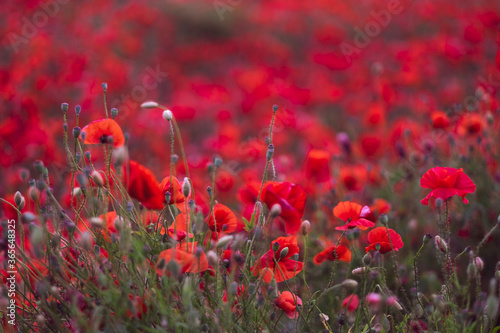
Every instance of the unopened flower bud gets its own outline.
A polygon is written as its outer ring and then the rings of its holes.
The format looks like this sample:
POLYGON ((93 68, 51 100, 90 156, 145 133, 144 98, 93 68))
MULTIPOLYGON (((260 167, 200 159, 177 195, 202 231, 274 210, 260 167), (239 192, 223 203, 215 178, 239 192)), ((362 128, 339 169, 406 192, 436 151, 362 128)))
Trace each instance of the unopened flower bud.
POLYGON ((289 251, 289 248, 287 247, 285 247, 281 250, 280 255, 280 259, 282 259, 286 257, 289 251))
POLYGON ((439 236, 435 236, 434 240, 436 245, 437 249, 444 253, 447 253, 448 251, 448 247, 445 241, 439 236))
POLYGON ((128 158, 128 151, 125 145, 118 148, 114 149, 112 154, 114 162, 116 166, 120 166, 124 164, 124 163, 128 158))
POLYGON ((102 82, 104 83, 101 83, 102 88, 104 92, 106 92, 108 87, 107 83, 106 82, 102 82))
POLYGON ((354 289, 358 286, 358 282, 355 280, 351 279, 347 279, 342 282, 342 286, 345 287, 354 289))
POLYGON ((112 118, 112 119, 116 119, 115 118, 118 114, 118 109, 116 108, 112 108, 110 111, 112 118))
POLYGON ((75 113, 78 117, 80 115, 81 111, 81 107, 80 105, 76 105, 75 108, 75 113))
POLYGON ((104 182, 103 178, 99 172, 94 170, 91 174, 91 177, 93 181, 94 181, 97 186, 102 187, 104 186, 104 182))
POLYGON ((160 105, 157 102, 153 101, 146 101, 141 104, 141 107, 144 108, 149 109, 156 108, 160 105))
POLYGON ((266 155, 267 160, 273 159, 272 158, 274 154, 274 147, 271 143, 268 147, 268 149, 266 155))
POLYGON ((34 162, 34 167, 37 172, 41 174, 43 172, 44 166, 43 162, 40 160, 38 160, 34 162))
POLYGON ((163 118, 167 121, 171 121, 173 117, 173 115, 171 111, 169 110, 165 110, 163 113, 163 118))
POLYGON ((365 254, 362 259, 363 263, 367 266, 369 266, 371 262, 372 258, 371 254, 369 252, 365 254))
POLYGON ((273 112, 275 113, 278 109, 278 105, 274 104, 276 105, 273 105, 273 112))
POLYGON ((484 263, 482 259, 480 257, 476 257, 474 260, 475 265, 478 271, 480 272, 482 271, 484 267, 484 263))
POLYGON ((308 220, 304 220, 301 225, 301 231, 304 236, 309 234, 311 226, 310 227, 310 222, 308 220))
POLYGON ((274 242, 272 245, 272 249, 274 253, 275 251, 275 254, 278 250, 280 245, 278 242, 274 242))
POLYGON ((271 216, 273 218, 278 217, 281 213, 281 205, 279 204, 274 204, 271 208, 271 212, 270 210, 271 216))
POLYGON ((467 274, 470 279, 471 279, 475 278, 477 271, 477 270, 476 266, 472 263, 468 265, 467 270, 467 274))
POLYGON ((379 217, 379 219, 382 225, 383 224, 385 226, 389 225, 388 224, 388 216, 385 214, 381 214, 379 217))
POLYGON ((363 275, 366 271, 367 270, 366 267, 359 267, 352 270, 352 274, 355 275, 363 275))
POLYGON ((68 103, 62 103, 61 106, 61 110, 64 112, 62 113, 66 113, 68 109, 69 106, 68 103))
POLYGON ((218 259, 217 254, 213 251, 208 251, 206 255, 207 259, 209 263, 212 267, 216 267, 218 263, 218 259))
POLYGON ((270 284, 270 288, 272 288, 272 295, 273 299, 279 298, 277 297, 279 296, 278 291, 277 282, 275 278, 273 277, 270 284))
POLYGON ((91 226, 98 228, 102 228, 104 224, 104 222, 101 218, 97 217, 91 217, 89 221, 91 226))
POLYGON ((217 243, 216 244, 216 248, 221 248, 226 247, 232 240, 233 242, 234 237, 230 235, 226 235, 228 236, 221 237, 217 243))
POLYGON ((185 177, 182 185, 182 189, 183 195, 187 198, 189 195, 191 191, 191 188, 189 178, 185 177))
POLYGON ((217 168, 221 166, 223 162, 223 161, 220 157, 216 157, 214 160, 214 164, 216 168, 217 166, 217 168))
POLYGON ((84 154, 86 159, 90 162, 91 158, 91 153, 90 151, 86 151, 84 154))
POLYGON ((180 157, 176 154, 172 154, 171 157, 171 161, 174 165, 178 162, 179 158, 180 157))
POLYGON ((430 240, 432 237, 430 234, 425 234, 423 238, 423 244, 427 244, 430 240))
POLYGON ((166 191, 165 196, 165 200, 167 203, 168 204, 170 203, 171 197, 171 193, 168 191, 166 191))
MULTIPOLYGON (((17 190, 14 196, 14 201, 17 207, 19 207, 24 200, 24 198, 20 192, 18 191, 17 190)), ((21 207, 20 209, 22 209, 21 207)))
POLYGON ((442 206, 444 202, 442 198, 438 198, 435 200, 435 204, 437 208, 442 207, 442 206))

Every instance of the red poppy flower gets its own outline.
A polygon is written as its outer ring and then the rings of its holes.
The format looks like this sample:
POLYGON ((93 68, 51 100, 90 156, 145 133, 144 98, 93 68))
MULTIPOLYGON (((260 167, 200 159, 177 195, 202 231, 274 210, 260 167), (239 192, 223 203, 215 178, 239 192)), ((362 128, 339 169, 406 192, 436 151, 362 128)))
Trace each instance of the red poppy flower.
POLYGON ((111 119, 100 119, 102 120, 97 120, 90 123, 82 129, 81 133, 81 137, 84 138, 84 143, 89 145, 96 144, 100 144, 111 143, 115 148, 118 147, 123 146, 125 142, 125 138, 121 128, 115 120, 111 119))
POLYGON ((164 194, 162 192, 159 188, 157 179, 152 172, 144 166, 135 161, 131 160, 129 164, 130 176, 128 179, 127 175, 127 169, 124 165, 124 178, 123 183, 128 186, 128 191, 131 197, 141 202, 146 208, 154 210, 163 209, 164 194))
POLYGON ((269 182, 265 184, 261 197, 261 200, 270 208, 275 204, 279 204, 281 207, 281 212, 280 217, 284 220, 286 233, 291 235, 297 233, 300 229, 302 221, 301 219, 304 213, 306 197, 305 191, 298 185, 293 184, 289 182, 284 182, 280 183, 276 182, 269 182))
POLYGON ((368 252, 371 250, 377 250, 378 244, 380 247, 378 251, 383 254, 389 252, 393 250, 397 251, 402 248, 404 244, 401 237, 398 233, 391 229, 384 227, 379 227, 371 230, 368 234, 368 241, 370 245, 364 249, 368 252))
POLYGON ((349 312, 353 312, 358 308, 359 304, 359 299, 358 295, 354 294, 352 294, 348 296, 342 301, 342 308, 348 309, 346 310, 349 312))
POLYGON ((463 136, 467 136, 467 135, 471 136, 479 134, 483 129, 485 127, 485 123, 481 115, 474 113, 469 113, 460 118, 457 122, 457 126, 456 130, 457 134, 463 136))
POLYGON ((436 167, 427 171, 421 178, 420 183, 422 187, 433 189, 425 198, 421 200, 421 204, 428 205, 429 198, 440 198, 445 200, 455 195, 461 196, 464 203, 470 202, 465 197, 466 195, 475 191, 476 186, 468 176, 463 171, 463 169, 458 169, 446 167, 436 167))
POLYGON ((157 268, 156 270, 158 275, 163 275, 165 268, 172 259, 180 266, 180 274, 189 273, 201 273, 209 268, 208 261, 203 251, 197 248, 197 244, 195 243, 183 242, 185 243, 179 244, 174 248, 168 249, 161 252, 158 258, 157 268), (196 251, 200 251, 198 256, 196 255, 196 251), (161 263, 164 267, 158 267, 161 263), (162 263, 162 259, 165 261, 162 263))
POLYGON ((344 166, 340 168, 339 178, 347 190, 357 191, 363 188, 366 184, 368 177, 367 169, 365 165, 351 165, 349 166, 344 166))
POLYGON ((446 113, 442 111, 434 111, 431 115, 432 122, 433 128, 438 129, 443 129, 447 128, 450 124, 450 121, 446 113))
MULTIPOLYGON (((188 232, 189 226, 186 220, 187 216, 187 214, 183 213, 179 213, 176 217, 174 221, 167 231, 168 236, 172 237, 173 238, 178 241, 184 240, 188 235, 191 239, 193 236, 192 232, 188 234, 188 232)), ((165 228, 161 227, 160 234, 165 234, 165 228)))
POLYGON ((318 265, 326 260, 333 261, 337 260, 347 262, 351 262, 351 252, 346 246, 340 245, 336 248, 335 246, 331 246, 314 256, 313 260, 314 264, 318 265))
POLYGON ((159 185, 159 187, 164 197, 167 191, 171 192, 170 198, 169 205, 176 204, 183 204, 185 200, 185 198, 183 194, 181 185, 177 178, 173 176, 172 177, 172 187, 171 189, 170 182, 170 176, 168 176, 163 179, 159 185))
POLYGON ((303 263, 291 259, 292 256, 299 253, 296 236, 290 236, 288 237, 280 237, 274 240, 272 244, 276 243, 280 244, 278 250, 274 252, 271 245, 271 249, 259 259, 251 269, 254 275, 260 275, 265 283, 271 282, 273 275, 273 271, 276 271, 274 276, 277 283, 290 279, 299 273, 303 267, 303 263), (288 248, 287 254, 281 259, 281 254, 284 248, 288 248))
POLYGON ((308 154, 306 160, 305 170, 305 174, 308 179, 314 179, 317 183, 325 182, 330 180, 330 171, 329 167, 330 157, 330 153, 326 151, 317 149, 312 149, 308 154))
POLYGON ((277 307, 284 311, 287 316, 291 319, 296 319, 299 315, 296 309, 297 306, 302 306, 302 302, 301 298, 294 294, 288 291, 283 291, 285 292, 280 292, 278 298, 273 302, 277 307))
POLYGON ((337 230, 344 230, 351 229, 357 227, 362 230, 365 230, 369 228, 374 226, 375 224, 366 218, 370 212, 368 205, 363 207, 359 204, 348 201, 340 202, 333 210, 333 214, 337 217, 344 221, 347 224, 334 228, 337 230))
POLYGON ((214 207, 214 211, 208 215, 205 221, 209 226, 209 227, 213 232, 212 237, 215 241, 218 237, 216 236, 221 232, 228 234, 237 231, 238 227, 238 221, 235 214, 227 207, 221 204, 216 204, 214 207), (215 215, 215 223, 214 221, 214 217, 215 215))

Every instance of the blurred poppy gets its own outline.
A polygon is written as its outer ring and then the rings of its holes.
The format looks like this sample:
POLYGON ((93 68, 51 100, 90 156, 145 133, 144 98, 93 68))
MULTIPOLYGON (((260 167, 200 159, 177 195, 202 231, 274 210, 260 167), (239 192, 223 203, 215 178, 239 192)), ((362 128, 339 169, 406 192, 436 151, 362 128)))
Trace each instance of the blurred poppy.
POLYGON ((295 260, 291 259, 292 256, 299 253, 296 236, 290 236, 288 237, 279 237, 272 242, 271 249, 260 258, 251 269, 255 276, 259 275, 262 277, 263 281, 269 283, 273 277, 273 272, 275 272, 274 277, 278 283, 290 279, 299 273, 303 267, 303 263, 295 260), (273 251, 273 245, 277 243, 279 245, 276 251, 273 251))
POLYGON ((142 203, 146 208, 154 210, 163 209, 164 194, 161 191, 159 187, 158 182, 155 176, 149 169, 135 161, 131 160, 130 159, 129 166, 130 177, 127 177, 127 168, 124 166, 124 184, 128 186, 128 191, 131 197, 142 203))
POLYGON ((158 275, 163 275, 166 267, 170 261, 174 261, 180 266, 178 271, 182 274, 187 273, 199 273, 208 269, 209 265, 206 256, 202 249, 198 248, 196 243, 185 242, 181 244, 177 244, 175 248, 168 249, 161 252, 158 258, 157 267, 156 271, 158 275))
POLYGON ((330 157, 330 153, 326 151, 317 149, 312 149, 308 154, 306 160, 305 170, 305 174, 308 179, 313 179, 319 183, 331 180, 330 179, 330 171, 329 167, 330 157))
MULTIPOLYGON (((176 204, 183 204, 185 200, 185 198, 182 191, 181 185, 177 178, 173 176, 172 177, 168 176, 163 179, 159 185, 159 187, 164 197, 166 193, 166 191, 170 192, 170 200, 168 203, 169 205, 176 204), (170 182, 170 178, 172 178, 172 187, 170 183, 170 182)), ((165 197, 164 200, 165 202, 165 197)))
POLYGON ((285 292, 280 292, 278 298, 273 302, 277 307, 284 311, 287 316, 291 319, 295 319, 300 315, 297 311, 297 306, 302 306, 302 301, 299 297, 292 293, 288 291, 283 291, 285 292))
POLYGON ((362 189, 365 185, 367 181, 368 176, 366 166, 362 165, 352 165, 346 166, 341 167, 339 175, 339 179, 343 184, 347 190, 356 191, 362 189))
POLYGON ((450 123, 448 116, 445 112, 441 111, 435 111, 431 114, 432 124, 433 128, 438 129, 445 129, 449 127, 450 123))
POLYGON ((473 135, 480 134, 485 126, 485 123, 481 115, 474 113, 469 113, 461 117, 457 122, 457 126, 456 133, 462 136, 473 135))
POLYGON ((298 185, 293 184, 289 182, 284 182, 280 183, 276 182, 269 182, 265 184, 261 197, 261 199, 270 209, 274 204, 279 204, 281 208, 281 212, 279 216, 284 220, 286 233, 291 235, 295 234, 299 231, 302 221, 301 219, 304 213, 306 197, 305 191, 298 185))
POLYGON ((125 138, 121 128, 115 120, 111 119, 100 119, 102 120, 97 120, 90 123, 81 130, 81 138, 84 138, 84 143, 89 145, 96 144, 103 144, 110 143, 116 148, 124 145, 125 141, 125 138))
MULTIPOLYGON (((178 241, 184 240, 188 235, 191 239, 193 236, 192 232, 188 234, 188 232, 189 226, 186 220, 187 218, 187 214, 183 213, 179 213, 176 217, 174 221, 168 229, 167 232, 168 235, 178 241)), ((165 234, 165 228, 161 227, 160 234, 165 234)))
POLYGON ((358 295, 354 294, 352 294, 348 296, 342 301, 342 308, 347 309, 348 312, 353 312, 358 308, 359 304, 359 299, 358 295))
POLYGON ((363 207, 356 203, 348 201, 344 201, 339 203, 333 210, 333 214, 337 217, 344 221, 347 224, 334 228, 337 230, 344 230, 351 229, 357 227, 362 230, 365 230, 375 225, 374 223, 366 218, 370 212, 368 205, 363 207))
POLYGON ((402 248, 404 244, 401 237, 398 233, 391 229, 384 227, 379 227, 371 230, 368 234, 368 241, 370 245, 364 249, 368 252, 371 250, 377 250, 383 254, 389 252, 393 250, 397 251, 402 248))
POLYGON ((339 247, 331 246, 314 256, 313 260, 314 264, 318 265, 326 260, 333 261, 337 260, 347 262, 351 262, 351 251, 346 247, 342 245, 337 246, 339 247))
POLYGON ((468 176, 463 171, 463 169, 459 169, 446 167, 436 167, 428 170, 421 178, 420 183, 423 188, 429 188, 433 190, 420 202, 427 206, 429 198, 440 198, 445 200, 455 195, 461 196, 464 203, 470 202, 465 197, 466 195, 475 191, 476 186, 468 176))

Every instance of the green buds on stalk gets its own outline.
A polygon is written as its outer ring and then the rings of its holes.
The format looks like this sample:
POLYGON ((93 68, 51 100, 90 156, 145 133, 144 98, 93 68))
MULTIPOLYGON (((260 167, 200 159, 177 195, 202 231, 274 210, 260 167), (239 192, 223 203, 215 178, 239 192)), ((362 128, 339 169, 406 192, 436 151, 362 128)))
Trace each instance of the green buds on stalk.
POLYGON ((272 158, 274 154, 274 145, 270 144, 268 147, 268 149, 266 155, 267 160, 273 159, 272 158))
POLYGON ((80 105, 76 105, 75 108, 75 113, 78 117, 80 115, 81 111, 81 107, 80 105))
POLYGON ((111 112, 112 119, 116 119, 115 118, 118 114, 118 110, 117 108, 113 108, 109 111, 111 112))
POLYGON ((106 82, 102 82, 104 83, 101 83, 102 88, 104 92, 106 92, 108 88, 108 86, 106 82))
POLYGON ((62 113, 66 113, 68 109, 69 106, 68 103, 62 103, 61 106, 61 110, 64 112, 62 113))
POLYGON ((79 135, 80 137, 81 132, 81 128, 77 126, 73 128, 73 135, 75 139, 78 139, 79 135))

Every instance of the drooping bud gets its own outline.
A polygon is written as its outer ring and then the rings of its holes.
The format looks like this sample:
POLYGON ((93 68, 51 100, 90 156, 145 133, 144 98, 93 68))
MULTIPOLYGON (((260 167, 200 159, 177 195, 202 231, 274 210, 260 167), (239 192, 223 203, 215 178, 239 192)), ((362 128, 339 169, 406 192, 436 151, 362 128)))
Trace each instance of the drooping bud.
POLYGON ((358 282, 355 280, 351 279, 347 279, 342 282, 342 286, 345 287, 354 289, 358 286, 358 282))
POLYGON ((308 220, 304 220, 301 225, 301 231, 304 236, 308 235, 310 231, 311 226, 309 221, 308 220))
POLYGON ((425 234, 423 238, 423 244, 427 244, 430 240, 432 237, 430 234, 425 234))
POLYGON ((218 262, 218 258, 216 253, 213 251, 208 251, 206 255, 208 261, 212 267, 216 267, 218 262))
POLYGON ((91 159, 91 152, 89 151, 85 151, 84 155, 88 162, 89 161, 90 163, 91 159))
POLYGON ((171 121, 173 117, 173 115, 171 111, 169 110, 165 110, 163 113, 163 118, 167 121, 171 121))
POLYGON ((142 108, 151 109, 156 108, 160 105, 157 102, 153 101, 145 101, 147 102, 143 102, 141 105, 142 108))
POLYGON ((185 177, 183 182, 182 185, 182 189, 183 195, 187 198, 189 195, 191 191, 191 187, 190 183, 189 178, 185 177))
POLYGON ((388 216, 385 214, 381 214, 379 217, 379 219, 382 225, 387 226, 388 224, 388 216))
POLYGON ((365 267, 359 267, 352 270, 352 274, 355 275, 363 275, 367 270, 367 268, 365 267))
POLYGON ((17 191, 14 196, 14 201, 19 210, 21 210, 24 206, 25 200, 21 193, 18 191, 17 191), (20 207, 22 203, 22 207, 20 209, 20 207))
POLYGON ((221 248, 226 247, 232 240, 233 242, 234 237, 230 235, 228 235, 219 239, 219 240, 216 244, 216 248, 221 248))

